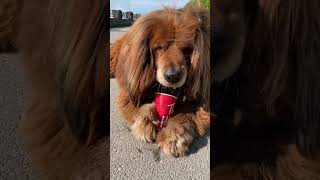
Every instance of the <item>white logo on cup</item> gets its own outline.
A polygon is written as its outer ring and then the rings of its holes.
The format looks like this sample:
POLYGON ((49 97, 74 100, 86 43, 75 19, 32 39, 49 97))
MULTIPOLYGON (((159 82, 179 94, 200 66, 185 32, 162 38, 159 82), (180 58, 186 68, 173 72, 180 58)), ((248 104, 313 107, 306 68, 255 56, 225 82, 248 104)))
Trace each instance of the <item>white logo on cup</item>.
POLYGON ((174 109, 174 107, 175 103, 168 105, 169 109, 170 107, 169 111, 169 115, 171 115, 173 113, 174 109))
POLYGON ((170 114, 171 115, 172 114, 174 110, 174 106, 175 104, 174 103, 167 106, 170 108, 169 111, 169 115, 167 116, 162 116, 160 123, 160 127, 164 127, 162 126, 165 125, 167 122, 170 114))
POLYGON ((160 122, 160 127, 164 127, 162 126, 167 123, 168 117, 169 116, 162 116, 162 118, 160 122))

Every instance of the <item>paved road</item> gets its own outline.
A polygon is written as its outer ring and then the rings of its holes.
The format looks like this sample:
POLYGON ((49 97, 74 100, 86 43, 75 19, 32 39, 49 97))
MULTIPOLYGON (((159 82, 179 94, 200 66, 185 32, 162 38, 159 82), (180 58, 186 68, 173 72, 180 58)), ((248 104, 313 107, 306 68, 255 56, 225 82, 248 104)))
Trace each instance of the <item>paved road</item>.
POLYGON ((24 96, 23 73, 19 64, 19 56, 12 54, 0 54, 0 180, 28 180, 35 179, 31 174, 30 166, 30 162, 21 149, 19 139, 16 134, 17 126, 21 118, 23 110, 24 102, 24 96))
POLYGON ((119 37, 125 32, 129 29, 129 27, 125 27, 123 28, 111 28, 110 31, 110 44, 111 44, 119 37))
MULTIPOLYGON (((110 151, 111 159, 111 179, 121 180, 128 179, 157 179, 161 180, 166 179, 175 179, 173 180, 184 179, 188 180, 195 179, 200 180, 205 179, 209 179, 210 172, 209 174, 210 163, 209 156, 210 152, 209 150, 210 138, 206 137, 196 140, 192 145, 190 149, 190 153, 188 156, 180 158, 174 158, 166 155, 159 151, 157 145, 144 143, 135 140, 130 131, 130 127, 120 118, 115 107, 115 103, 118 89, 115 79, 111 79, 110 86, 110 100, 111 108, 110 112, 111 132, 111 147, 110 151)), ((110 36, 111 44, 129 28, 114 28, 110 30, 110 36)))
POLYGON ((111 159, 111 179, 119 180, 132 179, 140 180, 145 179, 166 180, 170 179, 179 180, 177 179, 186 180, 197 179, 195 180, 209 179, 209 170, 210 166, 209 153, 210 155, 209 148, 210 141, 209 137, 198 139, 193 143, 188 156, 179 158, 174 158, 166 155, 159 151, 157 145, 140 142, 134 139, 127 124, 120 118, 115 107, 116 96, 118 92, 118 88, 115 79, 111 79, 110 88, 110 100, 111 108, 110 112, 111 132, 111 147, 110 151, 111 159))

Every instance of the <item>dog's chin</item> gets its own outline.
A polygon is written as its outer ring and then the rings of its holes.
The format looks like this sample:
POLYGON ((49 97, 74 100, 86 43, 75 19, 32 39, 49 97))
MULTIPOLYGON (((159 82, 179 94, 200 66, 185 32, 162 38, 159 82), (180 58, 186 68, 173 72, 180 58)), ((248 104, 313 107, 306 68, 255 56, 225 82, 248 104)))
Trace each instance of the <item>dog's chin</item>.
POLYGON ((163 79, 165 78, 157 78, 158 83, 166 87, 176 89, 181 87, 185 84, 186 80, 186 77, 182 78, 179 82, 173 84, 165 80, 163 79))
POLYGON ((166 87, 174 89, 180 88, 180 87, 184 85, 182 84, 181 86, 180 83, 176 84, 172 84, 168 82, 162 82, 158 81, 160 84, 166 87))

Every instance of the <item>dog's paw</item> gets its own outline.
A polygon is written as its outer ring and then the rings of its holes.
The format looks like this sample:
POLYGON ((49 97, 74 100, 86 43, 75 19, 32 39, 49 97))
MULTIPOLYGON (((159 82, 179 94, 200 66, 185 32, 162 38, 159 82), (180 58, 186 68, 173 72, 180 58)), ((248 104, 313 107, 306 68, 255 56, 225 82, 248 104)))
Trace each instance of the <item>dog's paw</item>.
POLYGON ((183 127, 176 128, 176 127, 169 127, 162 129, 159 133, 157 139, 157 143, 165 154, 175 156, 173 157, 178 157, 183 156, 187 154, 189 145, 191 144, 193 140, 195 135, 195 131, 191 129, 187 129, 183 127))
POLYGON ((156 129, 155 125, 156 121, 155 111, 154 104, 145 104, 140 108, 139 112, 134 119, 134 123, 132 126, 132 133, 135 138, 142 141, 147 142, 153 142, 156 138, 156 129))
POLYGON ((132 133, 135 138, 144 142, 153 142, 156 138, 156 132, 155 125, 150 121, 142 119, 143 120, 139 120, 135 121, 132 127, 132 133))

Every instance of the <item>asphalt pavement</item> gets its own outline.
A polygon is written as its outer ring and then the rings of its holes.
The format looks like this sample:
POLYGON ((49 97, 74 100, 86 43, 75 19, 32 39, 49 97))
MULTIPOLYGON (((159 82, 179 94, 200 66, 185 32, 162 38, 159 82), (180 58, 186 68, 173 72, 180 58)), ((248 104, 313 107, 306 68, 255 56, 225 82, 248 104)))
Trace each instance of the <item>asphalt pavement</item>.
POLYGON ((128 27, 125 27, 121 28, 110 28, 110 44, 111 44, 118 38, 123 34, 130 28, 128 27))
POLYGON ((20 140, 17 136, 16 129, 17 131, 18 124, 21 119, 23 111, 24 103, 24 87, 23 72, 19 64, 19 56, 16 54, 0 54, 0 180, 34 180, 36 179, 30 167, 30 161, 21 149, 20 140))
POLYGON ((210 153, 209 148, 210 144, 210 140, 209 136, 197 139, 196 139, 190 148, 190 152, 188 156, 176 158, 163 154, 156 144, 144 143, 135 139, 131 133, 129 125, 120 117, 115 106, 116 97, 118 92, 118 88, 115 79, 111 79, 110 86, 110 113, 111 132, 110 136, 111 144, 110 150, 111 162, 111 179, 118 180, 132 179, 141 180, 147 179, 160 180, 170 180, 168 179, 177 180, 206 180, 210 178, 210 174, 209 170, 210 166, 210 153))

